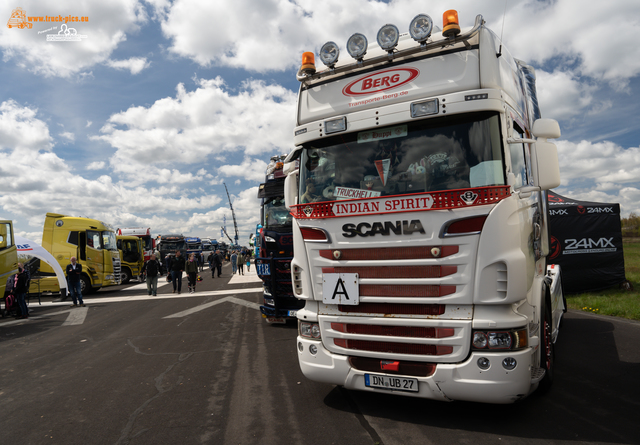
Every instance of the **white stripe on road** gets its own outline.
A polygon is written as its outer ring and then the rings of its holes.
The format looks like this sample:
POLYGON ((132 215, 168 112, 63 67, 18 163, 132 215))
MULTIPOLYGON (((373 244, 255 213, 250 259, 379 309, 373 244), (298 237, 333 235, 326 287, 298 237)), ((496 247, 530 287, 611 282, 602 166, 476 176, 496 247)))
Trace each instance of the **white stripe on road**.
POLYGON ((256 303, 246 301, 238 298, 232 297, 226 297, 219 300, 212 302, 203 304, 187 310, 164 317, 164 319, 175 318, 181 318, 198 312, 209 308, 222 303, 229 302, 246 306, 253 309, 260 310, 260 305, 256 303))
POLYGON ((77 308, 70 309, 70 313, 66 321, 61 325, 64 326, 79 325, 83 324, 87 315, 88 309, 87 307, 79 307, 77 308))
POLYGON ((0 327, 8 327, 27 322, 30 320, 35 320, 48 319, 52 316, 68 313, 69 314, 62 326, 80 325, 84 323, 88 311, 88 307, 78 307, 56 312, 49 313, 39 316, 31 316, 27 319, 20 319, 8 322, 0 323, 0 327))

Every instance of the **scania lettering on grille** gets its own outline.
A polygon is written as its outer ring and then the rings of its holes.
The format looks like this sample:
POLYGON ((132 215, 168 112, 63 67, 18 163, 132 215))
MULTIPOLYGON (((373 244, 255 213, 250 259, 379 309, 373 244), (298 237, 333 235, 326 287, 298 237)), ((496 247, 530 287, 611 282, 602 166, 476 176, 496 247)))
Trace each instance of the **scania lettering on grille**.
POLYGON ((359 96, 372 94, 397 88, 410 82, 419 76, 420 72, 415 68, 396 68, 374 73, 357 79, 345 86, 342 92, 345 96, 359 96))
POLYGON ((365 222, 358 224, 347 223, 342 226, 343 236, 349 238, 357 236, 367 237, 368 236, 374 236, 378 234, 385 236, 388 236, 392 233, 396 235, 410 235, 417 232, 425 235, 425 231, 419 219, 409 221, 405 220, 403 221, 397 221, 393 222, 389 221, 381 222, 375 222, 371 224, 365 222))

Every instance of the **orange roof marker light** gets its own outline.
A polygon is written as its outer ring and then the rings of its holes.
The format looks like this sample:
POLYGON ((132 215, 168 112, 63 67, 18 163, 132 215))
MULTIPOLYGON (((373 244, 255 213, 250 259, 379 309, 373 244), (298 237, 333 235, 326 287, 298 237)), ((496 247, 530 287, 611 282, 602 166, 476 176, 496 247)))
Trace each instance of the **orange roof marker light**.
POLYGON ((461 30, 459 25, 458 14, 456 10, 449 10, 444 12, 443 17, 443 28, 442 35, 449 38, 457 36, 461 30))
POLYGON ((316 73, 315 60, 315 56, 313 52, 304 52, 302 55, 302 64, 300 69, 300 73, 308 75, 312 75, 316 73))

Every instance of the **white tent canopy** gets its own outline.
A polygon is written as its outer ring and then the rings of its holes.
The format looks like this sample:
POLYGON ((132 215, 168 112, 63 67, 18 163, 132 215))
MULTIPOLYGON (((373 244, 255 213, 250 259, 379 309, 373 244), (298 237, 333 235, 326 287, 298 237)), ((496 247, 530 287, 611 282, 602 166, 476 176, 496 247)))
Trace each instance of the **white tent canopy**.
POLYGON ((67 295, 67 283, 65 274, 58 262, 50 253, 41 246, 34 242, 18 235, 15 235, 14 237, 18 252, 27 255, 33 256, 43 260, 51 266, 54 270, 58 279, 62 299, 67 295))

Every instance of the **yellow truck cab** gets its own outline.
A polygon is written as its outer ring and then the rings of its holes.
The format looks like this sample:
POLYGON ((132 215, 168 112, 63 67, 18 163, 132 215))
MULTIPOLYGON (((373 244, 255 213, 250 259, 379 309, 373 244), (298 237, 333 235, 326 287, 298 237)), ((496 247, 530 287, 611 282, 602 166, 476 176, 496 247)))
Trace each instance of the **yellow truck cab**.
MULTIPOLYGON (((64 270, 70 262, 70 257, 75 256, 78 263, 82 265, 82 294, 88 294, 103 287, 120 284, 121 268, 120 255, 118 251, 115 232, 112 227, 105 223, 94 219, 79 217, 74 217, 53 213, 46 213, 42 242, 42 247, 51 253, 64 270)), ((41 275, 51 274, 51 279, 55 279, 52 268, 45 263, 41 263, 41 275)))
POLYGON ((7 220, 0 220, 0 299, 4 295, 7 279, 12 275, 18 272, 17 248, 14 240, 12 222, 7 220))
POLYGON ((116 235, 117 245, 120 254, 121 262, 121 283, 128 283, 133 277, 137 277, 140 275, 144 262, 143 240, 139 237, 134 236, 116 235))

